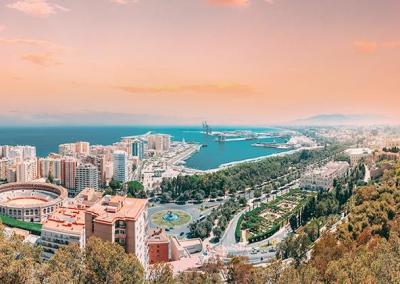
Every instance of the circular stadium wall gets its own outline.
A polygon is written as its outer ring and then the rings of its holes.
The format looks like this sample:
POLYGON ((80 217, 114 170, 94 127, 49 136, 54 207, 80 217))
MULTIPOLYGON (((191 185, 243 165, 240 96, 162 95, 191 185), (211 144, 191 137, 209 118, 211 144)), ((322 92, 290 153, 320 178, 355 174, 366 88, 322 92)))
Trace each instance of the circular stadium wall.
POLYGON ((63 205, 64 200, 67 198, 67 190, 63 187, 45 183, 11 183, 0 186, 0 214, 16 218, 23 221, 32 222, 40 222, 45 219, 57 208, 63 205))

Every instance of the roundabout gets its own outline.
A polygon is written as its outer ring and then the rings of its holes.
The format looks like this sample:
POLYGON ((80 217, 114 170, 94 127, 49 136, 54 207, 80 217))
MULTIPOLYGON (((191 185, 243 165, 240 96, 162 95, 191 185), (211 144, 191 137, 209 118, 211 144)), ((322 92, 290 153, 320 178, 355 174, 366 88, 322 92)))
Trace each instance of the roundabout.
POLYGON ((164 227, 168 228, 173 227, 178 227, 184 225, 188 223, 192 220, 192 216, 186 212, 181 210, 178 210, 173 209, 169 210, 163 210, 156 212, 151 215, 151 222, 155 225, 160 227, 164 227))

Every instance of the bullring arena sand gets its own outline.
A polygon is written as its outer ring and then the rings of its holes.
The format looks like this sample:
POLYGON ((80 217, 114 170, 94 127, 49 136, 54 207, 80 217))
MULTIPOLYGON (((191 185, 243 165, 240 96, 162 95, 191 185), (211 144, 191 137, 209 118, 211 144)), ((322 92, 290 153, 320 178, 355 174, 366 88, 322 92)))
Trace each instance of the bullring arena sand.
POLYGON ((46 200, 35 198, 31 198, 28 197, 24 198, 18 198, 12 199, 6 202, 7 204, 12 205, 34 205, 43 204, 47 202, 46 200))

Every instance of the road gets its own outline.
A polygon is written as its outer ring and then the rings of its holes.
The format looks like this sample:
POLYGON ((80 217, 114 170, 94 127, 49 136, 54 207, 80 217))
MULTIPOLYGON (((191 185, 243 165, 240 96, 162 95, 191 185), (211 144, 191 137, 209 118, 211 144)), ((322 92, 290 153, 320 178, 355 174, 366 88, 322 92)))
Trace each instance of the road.
POLYGON ((238 221, 241 215, 245 213, 245 212, 249 210, 249 208, 247 207, 234 216, 234 217, 230 222, 222 238, 221 239, 220 244, 226 247, 236 243, 235 232, 238 221))
POLYGON ((365 173, 364 182, 368 183, 371 178, 370 171, 368 167, 366 167, 368 166, 364 164, 365 169, 365 173))
MULTIPOLYGON (((243 214, 251 208, 253 204, 254 198, 248 201, 249 206, 248 207, 237 214, 236 214, 232 220, 229 224, 220 242, 223 246, 228 247, 234 244, 236 244, 235 232, 238 221, 241 215, 243 214)), ((273 200, 278 196, 284 195, 284 194, 288 193, 290 189, 298 187, 297 180, 293 185, 292 182, 288 188, 288 185, 281 187, 279 191, 276 193, 268 196, 264 194, 259 198, 263 202, 269 202, 273 200)), ((254 245, 258 245, 260 244, 256 244, 254 245)))
MULTIPOLYGON (((188 203, 183 205, 179 205, 174 203, 168 203, 164 204, 152 203, 153 206, 148 208, 149 222, 151 228, 158 227, 151 222, 151 216, 155 213, 164 210, 181 210, 191 215, 192 219, 190 222, 198 220, 201 216, 205 216, 209 214, 212 209, 211 207, 217 207, 223 203, 223 201, 219 202, 205 202, 201 204, 192 204, 188 203), (209 207, 209 209, 201 210, 202 207, 209 207)), ((190 232, 188 224, 184 224, 184 225, 172 228, 168 233, 174 235, 179 236, 183 233, 184 235, 190 232)))

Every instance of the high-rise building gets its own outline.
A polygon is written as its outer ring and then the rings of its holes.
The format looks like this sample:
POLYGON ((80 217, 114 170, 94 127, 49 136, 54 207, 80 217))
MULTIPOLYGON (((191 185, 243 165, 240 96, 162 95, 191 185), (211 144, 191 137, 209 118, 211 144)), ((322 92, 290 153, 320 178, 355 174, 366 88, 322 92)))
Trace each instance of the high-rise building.
POLYGON ((82 159, 83 162, 85 163, 89 163, 97 167, 98 171, 98 179, 99 185, 100 187, 104 187, 106 184, 106 176, 105 169, 106 159, 106 155, 104 154, 99 154, 95 155, 89 155, 82 159))
POLYGON ((141 161, 144 157, 144 143, 143 141, 139 139, 136 139, 131 141, 131 155, 135 157, 138 157, 141 161))
POLYGON ((25 146, 21 146, 22 148, 23 155, 23 159, 29 159, 36 158, 36 147, 27 145, 25 146))
POLYGON ((118 181, 123 183, 128 181, 128 168, 127 153, 123 151, 115 151, 113 154, 113 176, 114 180, 118 181))
POLYGON ((71 195, 75 195, 80 192, 84 189, 87 188, 91 188, 98 189, 98 172, 97 167, 89 163, 85 163, 87 164, 81 164, 77 166, 76 173, 76 184, 75 191, 71 191, 71 195))
POLYGON ((6 158, 2 158, 1 160, 0 158, 0 180, 7 180, 7 171, 10 164, 10 160, 6 158))
POLYGON ((66 143, 68 144, 63 144, 59 145, 59 154, 63 156, 74 156, 75 152, 75 144, 71 143, 66 143))
POLYGON ((77 154, 82 155, 89 155, 90 153, 90 146, 89 142, 79 141, 78 142, 72 143, 68 143, 59 145, 59 154, 66 156, 73 156, 77 154))
POLYGON ((75 149, 76 153, 84 155, 89 155, 90 153, 90 146, 89 142, 79 141, 75 143, 76 151, 75 149))
POLYGON ((107 241, 118 243, 124 248, 126 252, 135 254, 144 267, 146 268, 148 263, 148 251, 147 247, 148 225, 148 204, 146 199, 137 199, 118 196, 105 196, 103 199, 86 210, 85 217, 85 221, 86 239, 90 238, 91 236, 95 236, 107 241))
POLYGON ((76 159, 72 157, 67 157, 63 159, 62 160, 62 184, 65 188, 70 189, 75 189, 76 185, 76 172, 78 163, 77 159, 76 159))
POLYGON ((170 135, 164 134, 153 134, 147 136, 148 146, 148 150, 154 150, 157 152, 161 152, 168 151, 170 148, 170 139, 171 139, 170 135))
POLYGON ((25 160, 16 164, 16 181, 19 182, 28 182, 36 179, 37 177, 37 163, 36 159, 28 159, 30 160, 25 160))
POLYGON ((60 183, 61 183, 62 177, 62 170, 61 159, 48 157, 49 158, 40 158, 39 161, 39 173, 40 177, 45 178, 49 178, 49 176, 52 176, 55 182, 60 183))
POLYGON ((17 180, 16 167, 14 166, 10 167, 8 167, 7 170, 7 182, 12 183, 12 182, 16 182, 17 180))

